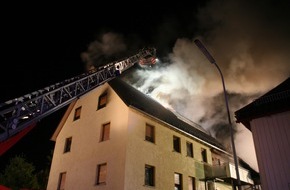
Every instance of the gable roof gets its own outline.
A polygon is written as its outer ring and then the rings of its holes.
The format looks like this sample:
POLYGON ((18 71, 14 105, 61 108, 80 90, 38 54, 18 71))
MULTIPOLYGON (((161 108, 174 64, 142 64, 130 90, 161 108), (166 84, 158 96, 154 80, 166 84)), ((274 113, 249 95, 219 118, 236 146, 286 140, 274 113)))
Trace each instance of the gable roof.
POLYGON ((249 125, 250 120, 257 118, 275 114, 283 112, 290 111, 290 77, 289 77, 274 88, 263 95, 249 104, 235 112, 236 122, 240 122, 244 124, 246 127, 250 129, 250 123, 249 125))
POLYGON ((201 140, 202 140, 223 150, 225 150, 224 146, 220 143, 213 137, 207 134, 196 126, 189 124, 183 120, 171 111, 167 109, 150 97, 144 94, 135 88, 124 81, 120 78, 116 78, 108 82, 109 84, 127 106, 136 108, 166 123, 171 125, 184 132, 196 137, 201 140))

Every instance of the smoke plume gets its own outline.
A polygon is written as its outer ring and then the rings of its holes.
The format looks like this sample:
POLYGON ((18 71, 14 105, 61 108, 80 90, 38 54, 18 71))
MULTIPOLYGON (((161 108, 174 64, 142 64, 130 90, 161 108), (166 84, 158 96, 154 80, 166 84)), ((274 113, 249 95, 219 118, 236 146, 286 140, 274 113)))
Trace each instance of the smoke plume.
MULTIPOLYGON (((290 44, 289 3, 285 1, 249 1, 211 0, 205 6, 200 8, 197 15, 198 23, 194 23, 198 29, 195 35, 190 37, 177 37, 171 51, 154 67, 149 70, 143 69, 138 69, 123 76, 122 77, 133 86, 157 100, 165 106, 170 107, 189 119, 199 124, 206 129, 215 137, 228 147, 229 125, 226 109, 221 77, 214 65, 210 63, 193 42, 197 38, 201 40, 215 59, 223 74, 228 95, 228 99, 232 122, 238 135, 240 128, 236 126, 233 113, 237 110, 274 87, 290 76, 290 44)), ((118 34, 109 33, 104 35, 103 41, 97 41, 92 43, 87 52, 82 55, 88 66, 97 65, 95 61, 108 50, 113 47, 114 53, 118 50, 125 51, 126 46, 118 34), (107 46, 107 42, 115 44, 107 46)))
POLYGON ((102 35, 101 34, 100 40, 96 40, 90 43, 88 47, 87 51, 82 53, 81 56, 82 61, 86 63, 86 69, 89 70, 101 65, 105 63, 108 63, 117 59, 117 57, 127 49, 126 45, 123 41, 123 38, 121 34, 111 33, 110 32, 102 35))

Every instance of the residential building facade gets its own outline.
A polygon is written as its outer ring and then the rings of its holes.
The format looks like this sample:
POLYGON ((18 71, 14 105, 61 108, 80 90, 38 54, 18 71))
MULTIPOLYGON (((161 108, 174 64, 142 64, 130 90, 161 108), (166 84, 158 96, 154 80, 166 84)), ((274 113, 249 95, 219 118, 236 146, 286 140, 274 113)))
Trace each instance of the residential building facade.
MULTIPOLYGON (((140 92, 120 79, 117 78, 84 95, 69 106, 52 138, 55 142, 55 146, 48 183, 47 190, 77 190, 81 189, 92 190, 142 190, 155 189, 163 190, 168 189, 183 190, 221 190, 232 189, 236 179, 232 156, 224 149, 222 145, 196 124, 187 122, 149 97, 140 92)), ((242 184, 247 188, 253 185, 249 169, 239 168, 242 184)))

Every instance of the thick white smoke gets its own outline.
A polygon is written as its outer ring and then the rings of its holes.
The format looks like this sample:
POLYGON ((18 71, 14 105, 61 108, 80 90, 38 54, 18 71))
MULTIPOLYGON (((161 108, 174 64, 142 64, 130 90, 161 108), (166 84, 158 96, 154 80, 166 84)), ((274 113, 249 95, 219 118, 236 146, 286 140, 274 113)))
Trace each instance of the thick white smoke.
MULTIPOLYGON (((289 6, 287 1, 248 1, 212 0, 204 7, 200 9, 197 16, 199 21, 198 28, 202 31, 189 38, 177 38, 171 52, 168 53, 164 62, 149 70, 137 70, 124 76, 124 79, 141 91, 150 95, 164 105, 171 108, 210 131, 216 138, 227 145, 229 136, 228 129, 228 121, 226 110, 221 77, 217 69, 206 58, 196 46, 193 41, 197 38, 201 40, 215 59, 223 74, 228 95, 232 122, 236 129, 236 144, 238 154, 257 170, 255 152, 250 132, 239 124, 235 124, 234 112, 277 85, 290 76, 290 43, 289 6)), ((84 61, 90 65, 98 65, 94 60, 94 55, 107 54, 103 47, 108 42, 118 42, 117 46, 123 51, 126 47, 118 34, 111 33, 104 35, 112 37, 113 41, 107 40, 95 41, 83 55, 84 61)))

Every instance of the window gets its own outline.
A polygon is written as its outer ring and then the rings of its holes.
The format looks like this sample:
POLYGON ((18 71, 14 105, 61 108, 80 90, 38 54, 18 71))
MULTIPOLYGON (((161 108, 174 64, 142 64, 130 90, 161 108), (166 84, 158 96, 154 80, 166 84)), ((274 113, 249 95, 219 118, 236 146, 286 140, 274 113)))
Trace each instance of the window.
POLYGON ((62 172, 64 173, 60 173, 59 178, 58 186, 57 190, 64 190, 65 188, 66 173, 67 172, 62 172))
POLYGON ((188 190, 196 190, 195 183, 195 178, 190 176, 188 178, 188 190))
POLYGON ((107 168, 107 164, 105 163, 101 164, 100 163, 97 167, 97 177, 96 184, 105 184, 106 182, 107 168))
POLYGON ((155 175, 155 168, 154 166, 146 165, 145 166, 145 185, 150 186, 155 186, 155 179, 154 181, 155 175))
POLYGON ((174 190, 181 190, 182 188, 182 174, 176 173, 174 173, 174 182, 175 186, 174 190))
POLYGON ((201 149, 202 161, 205 162, 207 162, 207 154, 206 149, 202 148, 201 149))
POLYGON ((188 157, 192 157, 193 159, 193 146, 191 142, 186 142, 187 154, 188 157))
POLYGON ((105 123, 107 124, 103 124, 101 133, 101 137, 100 141, 104 141, 109 140, 110 132, 110 123, 105 123))
POLYGON ((81 106, 77 108, 76 107, 74 117, 74 121, 80 119, 81 111, 82 106, 81 108, 81 106))
POLYGON ((154 126, 150 125, 151 124, 146 124, 146 129, 145 140, 152 142, 155 142, 155 131, 154 126))
POLYGON ((71 148, 72 141, 72 137, 68 137, 70 138, 66 138, 64 150, 64 153, 69 152, 70 152, 71 148))
POLYGON ((181 152, 180 145, 180 138, 175 136, 173 136, 173 147, 174 151, 179 152, 181 152))
POLYGON ((106 106, 107 102, 107 93, 102 94, 99 98, 98 105, 98 109, 100 109, 106 106))
POLYGON ((215 165, 221 165, 221 160, 219 158, 213 157, 212 158, 212 164, 215 165))

